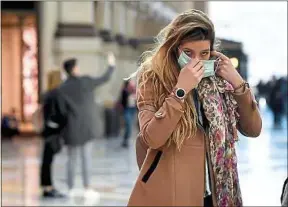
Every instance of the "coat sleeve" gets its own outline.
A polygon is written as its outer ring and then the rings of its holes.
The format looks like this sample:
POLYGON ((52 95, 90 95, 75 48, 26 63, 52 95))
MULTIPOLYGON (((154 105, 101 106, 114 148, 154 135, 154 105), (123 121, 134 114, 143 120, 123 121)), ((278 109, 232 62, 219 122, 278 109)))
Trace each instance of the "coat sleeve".
POLYGON ((166 143, 176 126, 184 112, 182 102, 176 98, 172 96, 168 96, 165 100, 162 106, 157 110, 153 104, 156 97, 154 97, 152 86, 153 82, 147 82, 142 88, 137 90, 137 104, 139 111, 138 115, 140 128, 140 137, 145 144, 150 148, 157 149, 161 147, 166 143))
POLYGON ((258 107, 257 103, 251 89, 246 87, 243 93, 233 93, 233 95, 235 99, 238 104, 238 109, 237 109, 240 116, 240 119, 237 125, 237 127, 241 134, 248 137, 257 137, 260 135, 262 127, 262 121, 258 107))
POLYGON ((136 139, 136 154, 138 169, 140 170, 143 164, 147 154, 147 152, 149 148, 143 141, 141 138, 142 137, 138 135, 136 139))
POLYGON ((88 84, 88 87, 93 90, 96 87, 100 85, 101 85, 106 82, 110 79, 112 74, 114 70, 114 67, 113 66, 109 66, 105 73, 100 77, 87 77, 87 80, 85 80, 86 84, 88 84))

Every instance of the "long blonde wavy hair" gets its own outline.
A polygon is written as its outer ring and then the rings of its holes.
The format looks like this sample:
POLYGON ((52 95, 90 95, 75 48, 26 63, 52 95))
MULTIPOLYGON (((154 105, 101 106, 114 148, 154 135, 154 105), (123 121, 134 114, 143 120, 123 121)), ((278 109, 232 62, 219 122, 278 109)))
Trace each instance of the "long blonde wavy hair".
MULTIPOLYGON (((173 20, 164 28, 160 31, 156 38, 155 47, 151 50, 147 51, 142 54, 139 67, 135 75, 137 75, 137 82, 138 92, 143 91, 138 89, 143 88, 145 94, 145 86, 147 82, 152 83, 154 106, 158 109, 162 106, 165 99, 172 91, 176 84, 180 69, 177 62, 178 55, 177 50, 179 45, 189 41, 206 40, 210 40, 210 47, 212 51, 214 49, 215 37, 214 26, 213 24, 206 14, 198 10, 193 9, 182 13, 173 20)), ((179 150, 180 150, 185 138, 194 137, 196 133, 197 113, 192 98, 189 94, 185 100, 184 114, 170 137, 168 144, 170 145, 173 141, 179 150)), ((143 94, 138 94, 139 96, 143 96, 143 94)))

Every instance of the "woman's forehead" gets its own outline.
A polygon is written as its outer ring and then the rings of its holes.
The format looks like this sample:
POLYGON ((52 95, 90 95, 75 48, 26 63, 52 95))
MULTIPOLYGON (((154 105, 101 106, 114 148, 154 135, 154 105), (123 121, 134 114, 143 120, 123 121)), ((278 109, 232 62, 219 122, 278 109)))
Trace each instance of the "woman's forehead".
POLYGON ((183 49, 187 48, 185 49, 196 50, 203 50, 210 49, 210 40, 199 40, 195 41, 188 41, 184 43, 183 43, 179 46, 183 49))

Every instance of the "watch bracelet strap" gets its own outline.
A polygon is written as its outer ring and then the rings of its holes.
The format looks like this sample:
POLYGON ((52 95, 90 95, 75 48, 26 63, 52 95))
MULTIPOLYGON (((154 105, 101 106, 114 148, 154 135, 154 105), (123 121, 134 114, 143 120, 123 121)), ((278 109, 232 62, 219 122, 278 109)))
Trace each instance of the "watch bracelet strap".
POLYGON ((241 84, 234 88, 234 92, 241 88, 247 84, 249 84, 245 81, 244 80, 241 84))

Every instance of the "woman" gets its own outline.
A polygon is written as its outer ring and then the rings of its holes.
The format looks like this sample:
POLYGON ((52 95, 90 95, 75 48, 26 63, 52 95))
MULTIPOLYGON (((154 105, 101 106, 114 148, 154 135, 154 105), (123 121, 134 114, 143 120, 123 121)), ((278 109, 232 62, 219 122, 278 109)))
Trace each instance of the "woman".
POLYGON ((140 173, 129 200, 128 206, 243 206, 242 202, 237 169, 237 158, 235 152, 235 146, 237 139, 237 129, 246 136, 253 137, 259 136, 262 127, 262 123, 258 108, 248 83, 244 81, 227 57, 220 53, 215 51, 214 45, 215 41, 215 33, 213 23, 203 12, 196 10, 190 10, 179 15, 158 34, 159 45, 153 51, 145 53, 144 59, 138 72, 137 104, 139 112, 140 133, 137 140, 136 151, 140 173), (214 60, 207 61, 213 57, 218 59, 214 73, 214 60))
POLYGON ((43 191, 42 197, 47 198, 61 198, 65 196, 57 190, 55 188, 53 184, 52 173, 52 164, 54 156, 57 152, 55 150, 55 145, 59 150, 60 148, 58 140, 51 139, 53 135, 58 135, 60 132, 60 128, 55 121, 59 122, 62 119, 59 112, 58 106, 59 101, 61 100, 58 94, 57 89, 61 82, 61 75, 60 70, 54 70, 49 72, 48 77, 48 91, 44 94, 42 106, 41 112, 42 110, 44 121, 43 119, 44 124, 42 134, 44 138, 44 148, 42 158, 42 162, 40 174, 40 181, 43 191))
POLYGON ((134 119, 134 118, 136 111, 136 97, 135 84, 130 80, 125 80, 123 88, 121 94, 121 104, 123 111, 124 118, 125 124, 125 130, 123 138, 122 147, 126 148, 129 146, 128 143, 129 137, 131 136, 134 119))

